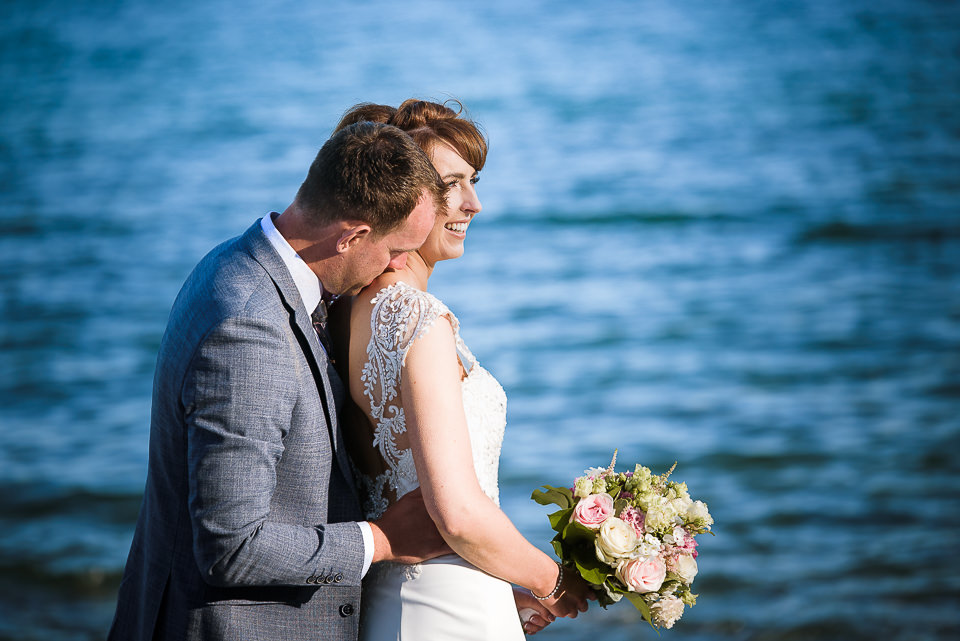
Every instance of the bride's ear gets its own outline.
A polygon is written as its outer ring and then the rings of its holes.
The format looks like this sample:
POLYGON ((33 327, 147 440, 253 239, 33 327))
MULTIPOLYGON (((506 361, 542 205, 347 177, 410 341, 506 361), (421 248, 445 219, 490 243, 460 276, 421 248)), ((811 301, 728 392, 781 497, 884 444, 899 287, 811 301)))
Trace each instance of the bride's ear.
POLYGON ((344 253, 365 239, 368 239, 373 230, 367 223, 357 223, 355 224, 349 224, 343 228, 340 235, 337 240, 336 249, 338 253, 344 253))

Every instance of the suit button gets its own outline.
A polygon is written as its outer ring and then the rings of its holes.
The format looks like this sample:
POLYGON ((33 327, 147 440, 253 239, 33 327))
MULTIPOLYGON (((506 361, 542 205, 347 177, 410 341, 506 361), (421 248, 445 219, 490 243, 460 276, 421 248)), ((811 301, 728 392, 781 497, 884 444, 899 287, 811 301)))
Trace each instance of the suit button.
POLYGON ((338 583, 342 581, 343 577, 342 573, 337 573, 333 580, 338 583))
POLYGON ((332 583, 333 581, 333 577, 329 575, 323 578, 323 583, 328 584, 332 583))
POLYGON ((354 612, 354 606, 348 603, 340 606, 339 611, 340 615, 344 617, 350 617, 354 612))
POLYGON ((309 584, 313 584, 316 578, 315 576, 311 576, 306 579, 306 583, 309 584))

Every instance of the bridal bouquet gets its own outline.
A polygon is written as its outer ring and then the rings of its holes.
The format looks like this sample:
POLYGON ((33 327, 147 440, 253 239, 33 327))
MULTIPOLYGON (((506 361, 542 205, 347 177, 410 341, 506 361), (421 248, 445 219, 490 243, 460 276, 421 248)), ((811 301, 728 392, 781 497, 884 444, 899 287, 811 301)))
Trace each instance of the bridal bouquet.
POLYGON ((713 521, 705 503, 691 500, 685 483, 668 480, 676 464, 665 474, 653 475, 650 469, 637 465, 633 471, 615 473, 616 451, 609 468, 592 468, 576 479, 573 488, 557 488, 544 485, 545 490, 535 490, 531 498, 542 505, 558 505, 561 509, 549 516, 551 526, 557 533, 552 542, 554 549, 565 567, 575 568, 586 581, 593 585, 600 604, 605 607, 626 597, 654 628, 671 628, 682 615, 685 605, 694 606, 697 596, 691 592, 691 585, 698 571, 696 536, 709 531, 713 521))

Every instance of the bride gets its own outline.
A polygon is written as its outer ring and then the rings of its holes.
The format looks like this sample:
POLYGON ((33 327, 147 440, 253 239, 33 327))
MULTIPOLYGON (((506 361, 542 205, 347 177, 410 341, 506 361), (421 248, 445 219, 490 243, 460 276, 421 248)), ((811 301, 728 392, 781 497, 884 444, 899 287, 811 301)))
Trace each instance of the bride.
POLYGON ((429 514, 454 553, 416 565, 381 564, 372 568, 364 582, 360 637, 365 640, 398 639, 522 639, 524 630, 535 633, 556 616, 574 616, 587 609, 588 585, 528 542, 499 508, 498 463, 505 422, 505 393, 497 381, 482 367, 460 337, 457 317, 426 289, 436 263, 461 256, 468 227, 482 208, 474 188, 486 157, 487 143, 474 124, 443 104, 408 99, 397 108, 361 103, 346 113, 337 129, 362 120, 385 122, 403 129, 429 154, 448 190, 446 214, 441 213, 422 248, 409 254, 403 268, 385 272, 351 301, 339 301, 331 323, 340 356, 337 360, 355 405, 343 411, 345 436, 360 477, 366 517, 373 519, 405 494, 420 487, 429 514), (538 613, 521 627, 517 608, 538 613))

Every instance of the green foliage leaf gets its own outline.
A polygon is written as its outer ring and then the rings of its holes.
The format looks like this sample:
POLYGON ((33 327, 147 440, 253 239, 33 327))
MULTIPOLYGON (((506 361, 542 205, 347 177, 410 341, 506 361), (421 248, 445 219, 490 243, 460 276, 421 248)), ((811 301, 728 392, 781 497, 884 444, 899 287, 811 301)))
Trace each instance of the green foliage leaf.
POLYGON ((538 503, 542 505, 548 505, 555 504, 564 509, 572 508, 575 503, 572 493, 569 488, 560 488, 544 485, 545 491, 537 489, 532 493, 531 498, 538 503))
POLYGON ((575 521, 571 520, 563 527, 562 534, 564 540, 572 545, 589 543, 592 548, 596 535, 595 531, 590 529, 575 521))
POLYGON ((558 558, 563 559, 565 558, 564 547, 562 542, 558 538, 554 538, 551 543, 558 558))
POLYGON ((614 513, 619 517, 622 513, 624 509, 630 505, 628 501, 624 499, 617 499, 614 503, 614 513))
POLYGON ((570 521, 571 516, 573 512, 573 508, 570 508, 558 511, 549 515, 550 524, 553 529, 558 532, 562 532, 566 526, 570 521))
POLYGON ((613 570, 608 566, 597 559, 593 546, 582 545, 572 549, 571 555, 577 570, 584 579, 588 582, 596 585, 600 585, 608 578, 613 575, 613 570))
POLYGON ((593 587, 593 591, 597 598, 597 603, 605 609, 609 606, 617 603, 611 598, 603 587, 594 585, 593 587))
POLYGON ((656 628, 652 622, 652 618, 649 606, 638 593, 631 592, 627 592, 624 597, 628 599, 641 614, 646 621, 656 630, 656 628))
POLYGON ((578 561, 576 561, 576 568, 581 575, 587 582, 599 584, 606 580, 610 576, 610 572, 604 572, 603 569, 598 567, 592 568, 582 564, 578 561))

